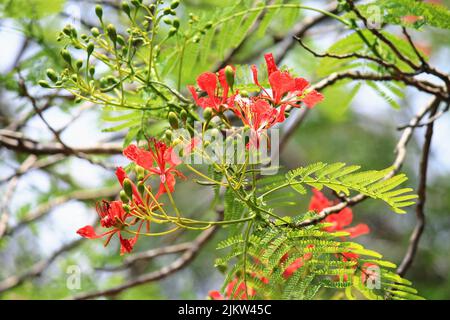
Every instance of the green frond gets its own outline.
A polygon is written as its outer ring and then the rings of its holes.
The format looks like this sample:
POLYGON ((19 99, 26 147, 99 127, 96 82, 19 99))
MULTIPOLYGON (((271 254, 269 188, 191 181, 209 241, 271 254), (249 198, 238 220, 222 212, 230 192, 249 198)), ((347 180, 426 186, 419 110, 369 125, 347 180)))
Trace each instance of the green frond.
POLYGON ((411 189, 407 188, 392 190, 407 180, 407 177, 403 174, 399 174, 387 179, 385 177, 392 171, 391 167, 380 171, 372 170, 370 171, 356 172, 360 167, 354 166, 345 167, 344 163, 327 164, 319 162, 308 166, 292 170, 286 175, 287 184, 296 190, 296 186, 301 185, 308 185, 320 190, 324 187, 328 187, 338 193, 342 192, 349 197, 351 191, 356 191, 374 199, 379 199, 385 202, 397 213, 406 213, 402 208, 414 204, 412 200, 418 196, 410 193, 411 189))

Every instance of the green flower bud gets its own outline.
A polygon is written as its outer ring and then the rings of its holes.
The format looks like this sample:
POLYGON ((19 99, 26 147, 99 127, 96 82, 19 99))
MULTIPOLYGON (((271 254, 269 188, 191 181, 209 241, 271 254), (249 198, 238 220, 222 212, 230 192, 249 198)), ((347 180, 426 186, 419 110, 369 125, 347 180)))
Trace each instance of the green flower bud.
POLYGON ((93 77, 95 73, 95 71, 96 71, 94 66, 90 66, 89 69, 89 73, 91 77, 93 77))
POLYGON ((78 69, 78 70, 82 68, 83 64, 83 61, 81 60, 77 60, 75 64, 77 69, 78 69))
POLYGON ((44 80, 41 80, 37 83, 43 88, 51 88, 51 87, 48 82, 44 80))
POLYGON ((125 41, 123 37, 120 35, 117 36, 117 41, 119 45, 123 46, 125 45, 125 41))
POLYGON ((165 136, 168 141, 171 141, 172 139, 172 131, 168 129, 168 130, 165 131, 165 136))
POLYGON ((70 65, 72 61, 72 59, 70 53, 67 49, 62 49, 61 51, 61 55, 64 60, 70 65))
POLYGON ((166 15, 170 15, 172 10, 170 7, 167 7, 163 9, 163 14, 166 15))
POLYGON ((113 24, 108 24, 107 28, 106 26, 107 33, 112 42, 115 44, 117 40, 117 34, 116 29, 113 24))
POLYGON ((53 82, 59 81, 58 80, 58 76, 56 72, 52 69, 47 69, 46 72, 47 77, 53 82))
POLYGON ((132 183, 130 179, 129 178, 125 178, 123 182, 123 190, 128 197, 129 198, 131 199, 133 194, 132 185, 132 183))
POLYGON ((233 89, 235 77, 235 73, 232 67, 228 65, 228 66, 225 67, 225 71, 224 69, 227 84, 233 89))
POLYGON ((179 0, 175 0, 171 2, 170 7, 171 9, 175 9, 179 6, 180 2, 179 0))
POLYGON ((209 122, 211 120, 213 111, 212 108, 208 107, 206 108, 205 108, 203 112, 203 116, 206 122, 209 122))
POLYGON ((168 116, 168 120, 170 125, 173 129, 178 129, 179 127, 178 123, 179 121, 177 114, 173 112, 169 112, 168 116))
POLYGON ((186 110, 182 110, 180 113, 180 117, 183 122, 187 122, 186 121, 188 117, 187 111, 186 110))
POLYGON ((73 29, 72 25, 69 24, 65 26, 62 31, 65 35, 70 36, 68 37, 72 36, 72 29, 73 29))
POLYGON ((131 2, 135 7, 139 7, 142 2, 143 1, 135 0, 131 0, 131 2))
POLYGON ((137 186, 138 191, 142 196, 145 192, 145 186, 144 182, 140 181, 137 186))
POLYGON ((95 12, 100 21, 102 21, 103 11, 102 7, 99 5, 98 4, 95 8, 95 12))
POLYGON ((82 40, 86 42, 88 40, 88 36, 86 34, 82 34, 80 37, 82 40))
POLYGON ((180 20, 178 18, 174 18, 172 23, 175 28, 179 28, 180 24, 180 20))
POLYGON ((130 200, 124 191, 125 190, 121 190, 119 194, 120 198, 121 201, 125 203, 126 203, 130 200))
POLYGON ((205 26, 204 28, 207 30, 211 28, 213 24, 212 20, 211 22, 210 20, 205 26))
POLYGON ((123 206, 123 208, 126 213, 130 213, 131 209, 129 205, 127 204, 123 204, 122 208, 123 206))
POLYGON ((145 176, 145 169, 142 167, 137 165, 135 168, 136 175, 138 180, 142 180, 145 176))
POLYGON ((91 33, 94 37, 98 37, 100 34, 99 29, 95 27, 91 28, 91 33))
POLYGON ((125 13, 126 14, 129 16, 130 16, 130 11, 131 13, 130 7, 128 3, 129 2, 122 2, 122 9, 125 13))
POLYGON ((168 25, 172 25, 172 20, 169 18, 165 18, 164 17, 163 22, 168 25))
POLYGON ((174 27, 171 27, 168 34, 168 37, 171 37, 177 33, 178 29, 174 27))
POLYGON ((89 56, 93 53, 94 49, 95 48, 94 43, 90 42, 89 44, 88 42, 87 49, 86 48, 87 52, 88 56, 89 56))

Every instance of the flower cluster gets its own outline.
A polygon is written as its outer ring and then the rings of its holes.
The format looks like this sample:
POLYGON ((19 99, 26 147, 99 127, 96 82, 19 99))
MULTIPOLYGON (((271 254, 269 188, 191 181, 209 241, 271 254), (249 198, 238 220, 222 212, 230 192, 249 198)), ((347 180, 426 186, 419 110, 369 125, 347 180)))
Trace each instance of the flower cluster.
POLYGON ((80 236, 91 239, 96 239, 106 236, 105 247, 109 242, 114 234, 118 235, 120 243, 120 250, 121 254, 127 253, 131 252, 138 238, 141 228, 145 222, 148 233, 150 230, 150 223, 153 219, 152 214, 156 210, 160 209, 162 205, 159 201, 159 197, 165 193, 173 193, 175 185, 175 177, 184 177, 182 173, 175 168, 182 162, 174 152, 172 147, 168 147, 165 143, 152 138, 148 142, 148 150, 132 144, 124 149, 123 154, 136 164, 136 174, 138 181, 137 185, 130 179, 123 168, 118 167, 116 171, 116 175, 119 182, 123 189, 120 194, 121 200, 109 201, 102 200, 101 204, 97 204, 97 210, 102 228, 107 229, 104 233, 97 234, 93 226, 88 225, 76 231, 80 236), (145 183, 153 174, 159 177, 159 190, 154 196, 151 187, 145 183), (133 235, 131 238, 124 238, 124 232, 133 235), (136 225, 135 231, 131 228, 136 225))
POLYGON ((251 139, 250 144, 258 148, 260 138, 264 131, 285 120, 285 113, 286 109, 292 107, 296 108, 300 107, 302 103, 309 108, 313 107, 319 102, 323 100, 323 96, 318 92, 310 87, 309 83, 306 79, 293 77, 288 71, 279 70, 272 54, 270 53, 264 55, 267 67, 268 81, 270 88, 266 88, 260 84, 258 77, 258 69, 254 64, 251 68, 254 82, 260 89, 260 93, 255 96, 249 96, 245 93, 238 90, 233 90, 235 73, 235 68, 230 66, 222 69, 217 74, 209 72, 202 73, 197 79, 198 87, 204 92, 204 96, 199 97, 196 90, 192 85, 188 87, 197 105, 205 109, 210 107, 217 114, 221 114, 229 109, 242 121, 243 125, 251 129, 251 139))
MULTIPOLYGON (((331 225, 324 227, 323 231, 331 232, 344 231, 348 233, 350 238, 355 238, 370 232, 369 227, 365 224, 359 224, 352 227, 348 227, 352 222, 353 218, 353 214, 351 209, 347 207, 337 213, 330 215, 324 219, 324 222, 331 225)), ((244 281, 237 278, 227 284, 224 297, 220 292, 215 290, 209 292, 209 297, 214 300, 231 299, 246 300, 250 297, 256 295, 255 288, 247 287, 244 281)), ((284 254, 279 263, 284 269, 282 275, 284 279, 290 278, 296 271, 304 266, 306 262, 313 257, 313 252, 306 252, 303 256, 296 259, 287 266, 285 264, 289 257, 289 253, 284 254)), ((313 195, 310 200, 309 209, 318 213, 324 209, 335 204, 330 200, 320 191, 313 189, 313 195)), ((363 283, 375 275, 371 273, 370 268, 374 264, 364 263, 361 268, 362 270, 361 279, 363 283)), ((357 254, 348 252, 336 257, 343 261, 356 261, 359 257, 357 254)), ((270 280, 265 277, 259 277, 262 283, 268 284, 270 280)), ((306 248, 313 249, 314 245, 309 244, 306 248)), ((252 274, 251 277, 256 277, 256 274, 252 274)))

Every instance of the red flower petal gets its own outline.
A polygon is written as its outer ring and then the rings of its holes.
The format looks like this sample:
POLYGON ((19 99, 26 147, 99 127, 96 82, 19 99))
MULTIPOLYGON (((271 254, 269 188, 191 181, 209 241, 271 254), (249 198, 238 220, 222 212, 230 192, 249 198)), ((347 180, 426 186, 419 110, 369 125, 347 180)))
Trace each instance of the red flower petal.
POLYGON ((320 93, 315 90, 313 90, 307 94, 302 100, 308 108, 310 108, 314 107, 317 103, 321 102, 324 98, 324 96, 320 93))
POLYGON ((124 156, 136 163, 138 165, 148 170, 153 166, 153 157, 152 153, 146 150, 137 147, 136 145, 132 144, 125 148, 123 152, 124 156))
POLYGON ((224 300, 224 298, 220 293, 219 291, 215 290, 214 291, 210 291, 208 295, 212 300, 224 300))
POLYGON ((306 79, 302 78, 295 78, 295 90, 298 91, 302 92, 309 86, 309 82, 306 79))
POLYGON ((126 253, 130 253, 132 250, 137 240, 137 237, 132 238, 128 239, 123 238, 119 232, 119 239, 121 244, 120 253, 122 255, 126 253))
POLYGON ((85 238, 92 239, 100 238, 103 235, 98 235, 93 227, 89 225, 79 229, 76 233, 85 238))
POLYGON ((294 78, 292 78, 288 72, 275 71, 270 74, 269 78, 269 82, 272 89, 272 93, 273 99, 275 104, 278 104, 283 96, 287 92, 295 90, 296 83, 294 78))
POLYGON ((277 67, 272 53, 268 53, 264 55, 264 57, 266 62, 268 74, 270 76, 273 72, 278 71, 278 69, 277 67))
POLYGON ((210 72, 206 72, 202 74, 197 78, 197 83, 199 87, 203 90, 207 92, 207 93, 210 97, 214 97, 216 88, 217 88, 217 78, 216 74, 210 72))
POLYGON ((258 70, 256 66, 257 65, 252 65, 251 68, 252 73, 253 77, 253 80, 256 85, 260 86, 258 79, 258 70))
POLYGON ((370 229, 367 224, 359 224, 355 226, 343 230, 350 233, 350 238, 354 238, 362 235, 370 233, 370 229))

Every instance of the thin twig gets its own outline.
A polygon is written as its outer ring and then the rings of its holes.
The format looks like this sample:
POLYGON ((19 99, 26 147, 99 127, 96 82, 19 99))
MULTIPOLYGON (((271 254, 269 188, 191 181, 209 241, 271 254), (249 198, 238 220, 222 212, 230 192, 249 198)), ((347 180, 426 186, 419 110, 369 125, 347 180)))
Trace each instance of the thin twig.
MULTIPOLYGON (((410 268, 416 255, 420 240, 424 230, 426 221, 424 209, 426 200, 427 189, 427 177, 429 158, 433 133, 434 121, 431 121, 427 126, 425 134, 425 138, 422 150, 422 155, 420 163, 420 168, 418 194, 418 201, 416 207, 416 211, 417 223, 411 236, 410 241, 406 254, 397 270, 397 274, 404 276, 409 268, 410 268)), ((439 103, 436 103, 430 111, 430 118, 436 114, 439 103)))

